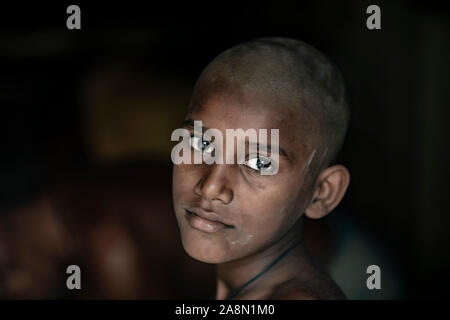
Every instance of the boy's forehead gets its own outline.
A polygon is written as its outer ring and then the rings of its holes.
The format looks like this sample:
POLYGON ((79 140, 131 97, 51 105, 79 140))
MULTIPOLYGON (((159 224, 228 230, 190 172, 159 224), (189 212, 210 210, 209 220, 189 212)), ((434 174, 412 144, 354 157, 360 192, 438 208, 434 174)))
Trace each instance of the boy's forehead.
POLYGON ((262 90, 245 88, 241 86, 231 86, 227 88, 213 88, 209 86, 206 88, 198 88, 194 93, 190 108, 186 118, 194 120, 202 120, 203 127, 214 128, 221 130, 241 128, 245 130, 252 128, 257 130, 260 129, 267 129, 270 135, 270 129, 279 129, 279 137, 281 145, 291 144, 292 148, 301 151, 305 148, 306 134, 302 124, 308 121, 308 114, 301 111, 305 108, 291 105, 289 99, 283 99, 274 95, 270 95, 262 90))

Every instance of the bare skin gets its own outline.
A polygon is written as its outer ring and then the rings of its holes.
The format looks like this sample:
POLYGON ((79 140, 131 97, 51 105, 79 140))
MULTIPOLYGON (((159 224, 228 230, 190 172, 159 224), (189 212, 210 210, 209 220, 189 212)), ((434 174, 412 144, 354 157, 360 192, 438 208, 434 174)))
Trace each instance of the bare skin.
MULTIPOLYGON (((309 254, 304 247, 300 245, 295 248, 283 259, 256 281, 244 289, 236 299, 262 300, 273 299, 288 300, 345 299, 345 295, 330 277, 321 267, 309 254)), ((220 275, 217 280, 217 286, 216 299, 221 300, 225 299, 229 295, 231 291, 226 283, 223 279, 233 277, 233 272, 242 272, 249 273, 253 270, 261 270, 265 267, 259 265, 255 269, 251 264, 239 266, 223 264, 217 266, 217 273, 220 275)), ((274 254, 273 256, 261 257, 260 263, 265 262, 267 266, 278 256, 274 254)), ((291 234, 301 233, 301 225, 299 224, 293 228, 300 229, 291 234)), ((286 241, 286 244, 292 241, 286 241)))
MULTIPOLYGON (((269 129, 280 128, 280 149, 285 150, 286 156, 280 155, 278 174, 263 177, 245 164, 223 164, 201 165, 183 164, 174 167, 173 180, 173 194, 174 206, 184 248, 191 257, 200 261, 216 264, 217 276, 216 299, 223 299, 256 275, 279 256, 283 251, 302 237, 301 220, 304 213, 311 218, 320 218, 335 208, 342 198, 349 183, 349 172, 341 165, 327 167, 322 164, 327 149, 321 145, 319 137, 313 132, 305 130, 314 120, 304 108, 291 106, 289 99, 268 94, 261 90, 219 82, 203 81, 197 87, 186 119, 201 120, 204 126, 221 130, 225 137, 225 129, 269 129), (192 218, 197 214, 220 222, 225 226, 214 232, 205 232, 192 225, 192 218)), ((339 299, 345 297, 334 282, 308 256, 301 245, 288 253, 283 260, 237 295, 234 299, 339 299)))

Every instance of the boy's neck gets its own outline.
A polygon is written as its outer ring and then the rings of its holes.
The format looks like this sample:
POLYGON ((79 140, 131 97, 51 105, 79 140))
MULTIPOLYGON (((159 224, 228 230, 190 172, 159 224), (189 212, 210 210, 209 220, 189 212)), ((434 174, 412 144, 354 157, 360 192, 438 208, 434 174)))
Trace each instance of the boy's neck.
MULTIPOLYGON (((226 299, 229 294, 257 275, 280 256, 284 252, 301 239, 301 223, 296 223, 281 239, 264 250, 250 256, 230 262, 219 264, 216 267, 217 278, 216 299, 221 300, 226 299)), ((303 256, 304 250, 302 245, 300 245, 290 251, 275 265, 259 278, 254 281, 248 288, 255 287, 260 287, 264 284, 275 283, 281 282, 288 279, 293 276, 291 270, 288 266, 297 261, 303 256), (276 270, 276 274, 272 273, 276 270)))

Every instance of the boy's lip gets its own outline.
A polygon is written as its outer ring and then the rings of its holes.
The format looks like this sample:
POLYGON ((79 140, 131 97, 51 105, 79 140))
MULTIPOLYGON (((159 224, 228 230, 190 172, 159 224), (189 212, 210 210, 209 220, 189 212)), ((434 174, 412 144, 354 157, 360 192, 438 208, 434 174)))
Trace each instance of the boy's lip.
POLYGON ((188 219, 190 224, 195 228, 200 229, 207 232, 216 232, 225 228, 233 228, 233 226, 223 221, 219 215, 213 211, 207 211, 201 208, 194 207, 192 208, 183 208, 187 213, 191 215, 188 219))

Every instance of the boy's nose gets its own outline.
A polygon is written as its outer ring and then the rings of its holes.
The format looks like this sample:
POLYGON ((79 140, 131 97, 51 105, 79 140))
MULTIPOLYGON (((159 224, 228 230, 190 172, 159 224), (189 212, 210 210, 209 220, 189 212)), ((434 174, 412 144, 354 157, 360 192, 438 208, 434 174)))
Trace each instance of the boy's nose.
POLYGON ((194 192, 198 195, 207 200, 211 202, 216 200, 221 202, 224 204, 228 204, 232 201, 233 197, 233 192, 229 184, 229 180, 227 177, 227 173, 229 176, 228 167, 231 165, 219 164, 214 164, 210 165, 208 164, 204 174, 195 187, 194 192))

